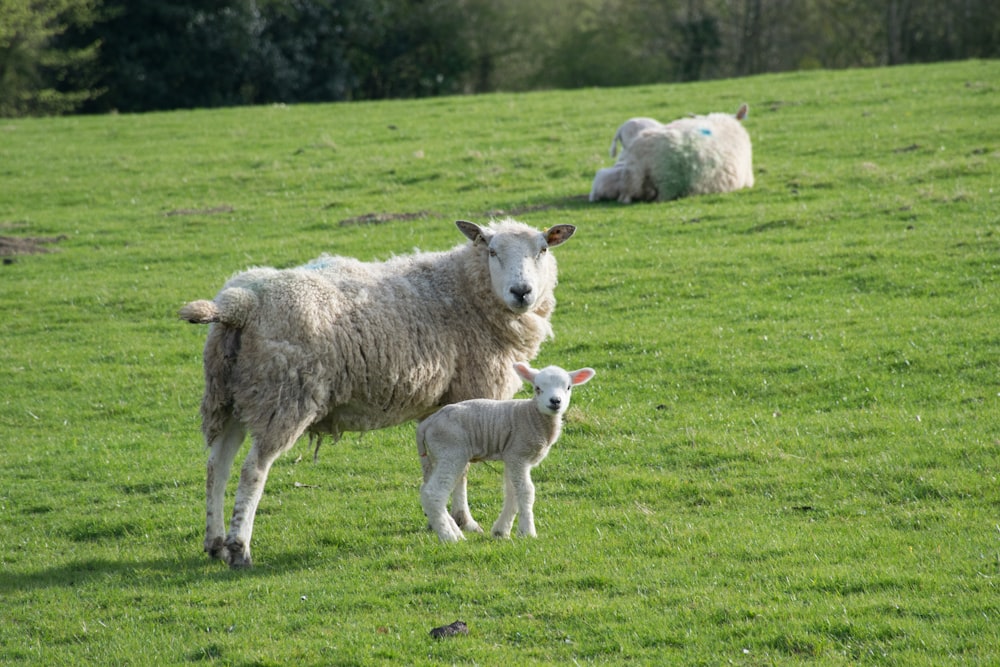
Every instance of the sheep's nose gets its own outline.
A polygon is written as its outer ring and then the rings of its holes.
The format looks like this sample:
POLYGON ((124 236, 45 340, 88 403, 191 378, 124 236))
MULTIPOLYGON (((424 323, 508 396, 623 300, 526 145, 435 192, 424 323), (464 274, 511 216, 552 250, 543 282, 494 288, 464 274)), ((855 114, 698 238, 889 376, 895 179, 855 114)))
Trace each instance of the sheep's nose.
POLYGON ((561 406, 562 400, 560 397, 553 397, 549 399, 550 406, 554 409, 558 409, 561 406))
POLYGON ((525 285, 517 285, 510 287, 510 293, 514 295, 520 302, 524 302, 529 294, 532 292, 532 287, 525 285))

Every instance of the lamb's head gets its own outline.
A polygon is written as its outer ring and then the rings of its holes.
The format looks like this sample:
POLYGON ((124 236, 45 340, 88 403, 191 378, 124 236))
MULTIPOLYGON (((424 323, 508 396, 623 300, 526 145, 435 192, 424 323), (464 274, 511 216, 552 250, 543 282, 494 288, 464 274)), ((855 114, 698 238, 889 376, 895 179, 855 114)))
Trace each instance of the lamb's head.
POLYGON ((511 312, 519 314, 533 310, 545 295, 550 294, 556 283, 556 263, 547 250, 568 240, 575 231, 574 225, 560 224, 542 232, 510 219, 506 219, 484 228, 469 221, 457 221, 456 224, 463 234, 488 255, 489 270, 492 290, 511 312))
POLYGON ((519 362, 514 364, 514 369, 523 380, 532 384, 533 388, 533 398, 539 411, 543 414, 555 416, 561 415, 569 406, 571 391, 573 387, 586 383, 596 374, 592 368, 585 368, 573 371, 566 371, 556 366, 549 366, 540 370, 532 369, 527 363, 519 362))

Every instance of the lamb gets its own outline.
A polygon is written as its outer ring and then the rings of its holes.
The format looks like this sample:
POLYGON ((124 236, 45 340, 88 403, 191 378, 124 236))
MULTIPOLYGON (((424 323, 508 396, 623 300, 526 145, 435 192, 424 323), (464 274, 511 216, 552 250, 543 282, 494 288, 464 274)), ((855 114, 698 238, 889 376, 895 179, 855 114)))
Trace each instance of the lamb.
POLYGON ((624 178, 625 174, 624 164, 620 161, 611 167, 599 169, 596 174, 588 198, 590 202, 594 202, 604 200, 613 200, 618 198, 623 189, 624 178))
POLYGON ((339 437, 343 432, 372 430, 424 418, 445 404, 473 398, 508 399, 521 385, 510 364, 519 359, 534 358, 544 340, 552 335, 550 317, 556 304, 557 264, 549 249, 566 242, 576 230, 573 225, 555 225, 544 233, 509 218, 484 227, 464 220, 455 223, 468 241, 446 252, 419 252, 373 263, 326 255, 293 269, 255 268, 233 276, 212 301, 194 301, 181 308, 178 316, 192 323, 211 323, 204 351, 205 391, 201 407, 202 429, 209 452, 207 466, 205 551, 235 568, 252 566, 250 546, 254 519, 272 463, 304 434, 339 437), (224 532, 224 493, 234 460, 248 430, 252 441, 241 471, 229 530, 224 532))
POLYGON ((624 153, 632 143, 637 135, 647 129, 661 127, 663 125, 654 119, 645 117, 636 117, 628 120, 618 128, 613 138, 609 151, 611 157, 616 157, 618 144, 620 143, 623 151, 623 155, 612 167, 600 169, 595 176, 589 196, 589 201, 593 202, 610 199, 617 199, 622 190, 624 177, 624 153))
POLYGON ((446 406, 419 424, 416 437, 424 478, 420 496, 424 511, 441 542, 454 542, 464 539, 462 531, 483 532, 478 524, 467 514, 466 475, 470 463, 487 460, 504 461, 504 499, 501 514, 492 527, 493 537, 509 538, 515 516, 519 510, 518 533, 522 536, 536 537, 533 512, 534 488, 529 471, 544 459, 560 434, 563 414, 569 406, 571 388, 586 383, 596 374, 591 367, 569 372, 553 365, 536 371, 525 362, 514 363, 514 369, 524 381, 532 383, 534 394, 532 399, 498 401, 481 399, 469 400, 446 406), (462 525, 446 511, 448 496, 453 493, 463 506, 462 525))
POLYGON ((627 150, 638 134, 647 129, 663 127, 661 123, 653 118, 643 117, 635 117, 626 121, 619 127, 614 136, 610 148, 609 153, 611 157, 615 157, 617 153, 617 146, 620 142, 623 151, 627 150))
MULTIPOLYGON (((617 199, 624 204, 639 201, 665 201, 691 195, 727 192, 754 186, 751 139, 740 122, 746 117, 749 108, 743 103, 735 115, 717 113, 680 119, 658 128, 645 128, 633 140, 614 167, 620 169, 617 199)), ((605 186, 600 189, 601 198, 614 198, 614 188, 605 186)), ((598 173, 603 183, 608 178, 598 173)))

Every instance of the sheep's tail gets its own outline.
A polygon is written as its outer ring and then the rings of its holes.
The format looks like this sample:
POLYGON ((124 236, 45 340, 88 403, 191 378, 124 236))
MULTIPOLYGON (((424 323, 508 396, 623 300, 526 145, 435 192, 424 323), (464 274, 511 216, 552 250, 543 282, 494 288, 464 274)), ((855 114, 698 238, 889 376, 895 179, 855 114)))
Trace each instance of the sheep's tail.
POLYGON ((178 317, 191 323, 198 324, 205 324, 219 321, 219 314, 215 302, 204 300, 197 300, 184 305, 178 312, 178 317))
POLYGON ((256 308, 257 304, 257 297, 253 292, 244 288, 236 287, 225 289, 212 301, 198 300, 185 304, 178 312, 179 318, 195 324, 221 323, 237 328, 243 328, 256 308))

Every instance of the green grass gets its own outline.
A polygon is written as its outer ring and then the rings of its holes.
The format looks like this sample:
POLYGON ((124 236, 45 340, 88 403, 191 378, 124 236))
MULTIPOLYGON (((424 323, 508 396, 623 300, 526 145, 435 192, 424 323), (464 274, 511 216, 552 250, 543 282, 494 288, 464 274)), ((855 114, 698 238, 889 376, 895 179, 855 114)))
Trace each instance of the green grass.
MULTIPOLYGON (((970 62, 931 66, 779 75, 698 84, 368 103, 3 121, 0 125, 0 236, 67 236, 50 253, 20 256, 0 269, 0 657, 4 663, 121 665, 456 664, 996 664, 1000 659, 1000 288, 1000 136, 996 119, 1000 62, 970 62), (454 218, 483 221, 499 210, 539 227, 573 222, 579 233, 556 252, 561 268, 554 339, 545 345, 538 363, 596 367, 599 376, 576 393, 562 440, 536 472, 538 539, 497 542, 484 537, 446 548, 424 529, 412 424, 324 445, 316 465, 305 441, 276 463, 254 533, 255 569, 236 573, 202 555, 204 456, 198 421, 204 329, 173 320, 182 302, 211 296, 229 275, 250 265, 294 266, 324 251, 372 259, 459 243, 454 218), (652 205, 588 204, 584 197, 621 120, 734 109, 749 101, 757 183, 753 190, 652 205), (435 642, 428 631, 460 618, 470 635, 435 642)), ((469 480, 473 512, 488 525, 502 504, 499 468, 482 465, 469 480)))

